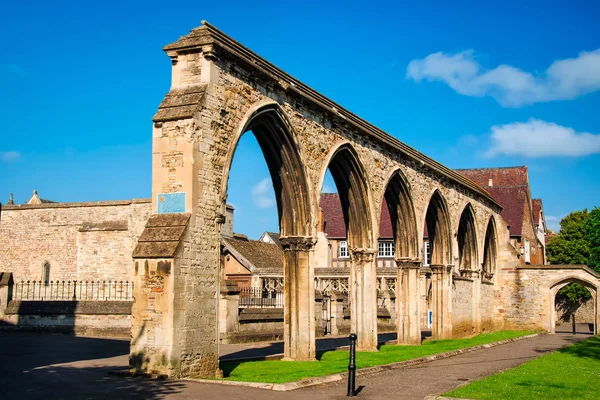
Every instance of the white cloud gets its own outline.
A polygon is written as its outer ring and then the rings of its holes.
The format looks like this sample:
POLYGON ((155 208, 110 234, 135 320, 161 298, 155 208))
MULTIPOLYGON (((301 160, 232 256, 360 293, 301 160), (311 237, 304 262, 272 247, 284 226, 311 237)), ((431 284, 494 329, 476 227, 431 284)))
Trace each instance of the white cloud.
POLYGON ((582 52, 575 58, 554 61, 542 74, 533 74, 508 65, 502 65, 490 70, 485 70, 475 58, 473 49, 453 54, 437 53, 431 54, 424 58, 411 61, 407 67, 406 78, 419 82, 424 80, 444 82, 457 92, 464 95, 476 97, 490 96, 497 100, 501 105, 508 107, 518 107, 539 102, 546 102, 556 100, 570 100, 584 94, 600 90, 600 49, 589 52, 582 52))
POLYGON ((4 152, 0 152, 0 160, 4 162, 9 162, 19 160, 21 157, 21 153, 17 151, 6 151, 4 152))
POLYGON ((256 206, 260 208, 269 208, 275 205, 275 201, 272 184, 270 178, 264 178, 253 187, 251 193, 253 201, 256 206))
POLYGON ((545 217, 546 223, 547 228, 557 232, 560 230, 560 221, 565 217, 550 216, 546 215, 545 217))
POLYGON ((584 156, 600 153, 600 135, 583 132, 577 132, 571 128, 558 125, 553 123, 535 119, 531 119, 524 123, 519 122, 503 125, 498 125, 491 128, 491 146, 483 155, 487 157, 492 157, 500 155, 518 155, 528 157, 540 157, 563 156, 571 157, 584 156))

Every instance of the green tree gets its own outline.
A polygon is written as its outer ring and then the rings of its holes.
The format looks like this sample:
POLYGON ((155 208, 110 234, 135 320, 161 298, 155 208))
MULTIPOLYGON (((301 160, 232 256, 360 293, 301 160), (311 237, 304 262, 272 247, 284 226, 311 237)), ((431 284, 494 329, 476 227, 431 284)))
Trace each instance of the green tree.
POLYGON ((585 236, 588 242, 589 252, 589 256, 587 265, 600 273, 600 208, 596 207, 589 214, 585 226, 585 236))
POLYGON ((587 209, 573 212, 560 221, 561 228, 558 234, 551 239, 547 244, 546 250, 548 261, 552 264, 583 264, 587 265, 590 257, 590 248, 586 233, 586 224, 589 215, 587 209))
POLYGON ((570 283, 559 290, 558 294, 571 306, 580 304, 589 299, 593 297, 592 296, 588 289, 581 285, 577 283, 570 283))
MULTIPOLYGON (((572 212, 560 221, 561 228, 559 233, 548 242, 546 249, 548 261, 552 264, 582 264, 587 265, 595 269, 600 267, 600 225, 600 209, 596 208, 590 213, 586 210, 572 212), (593 212, 592 220, 589 219, 593 212)), ((572 283, 562 288, 558 293, 568 303, 573 307, 591 298, 591 293, 584 287, 577 283, 572 283)))

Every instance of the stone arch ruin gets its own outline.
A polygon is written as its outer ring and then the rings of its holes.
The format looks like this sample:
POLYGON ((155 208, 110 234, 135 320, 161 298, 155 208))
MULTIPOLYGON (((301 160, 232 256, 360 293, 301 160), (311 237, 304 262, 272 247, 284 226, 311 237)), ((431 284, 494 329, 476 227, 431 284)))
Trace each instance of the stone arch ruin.
POLYGON ((218 326, 221 224, 225 221, 228 171, 239 139, 246 131, 253 131, 266 159, 276 194, 284 259, 284 357, 291 360, 315 359, 314 262, 320 223, 319 199, 324 172, 329 166, 342 201, 351 258, 349 273, 352 329, 358 334, 360 349, 377 351, 376 247, 382 199, 386 199, 393 225, 396 250, 399 343, 420 344, 421 297, 426 275, 431 282, 434 339, 451 337, 455 325, 468 326, 469 332, 508 326, 517 319, 498 298, 506 279, 495 271, 514 268, 515 257, 509 248, 506 225, 500 216, 501 207, 479 186, 363 120, 286 73, 209 24, 205 24, 163 48, 172 61, 172 85, 153 118, 152 181, 152 213, 134 251, 134 304, 132 314, 131 364, 137 369, 191 377, 212 377, 218 374, 218 326), (426 227, 431 245, 431 266, 423 267, 422 245, 426 227), (461 264, 469 276, 452 276, 461 264), (453 293, 453 282, 461 278, 461 292, 453 293), (459 254, 455 254, 456 236, 460 236, 459 254), (464 302, 452 304, 457 297, 464 302))

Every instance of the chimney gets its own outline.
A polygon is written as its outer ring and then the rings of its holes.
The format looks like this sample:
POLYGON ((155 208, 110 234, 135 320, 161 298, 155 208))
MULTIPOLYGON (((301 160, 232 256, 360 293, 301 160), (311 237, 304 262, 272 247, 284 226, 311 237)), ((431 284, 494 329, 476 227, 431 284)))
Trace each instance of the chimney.
POLYGON ((488 185, 489 186, 491 186, 489 187, 493 186, 493 179, 491 178, 489 178, 488 185))
POLYGON ((224 237, 233 237, 233 220, 234 208, 231 204, 226 204, 225 222, 222 224, 221 229, 221 235, 224 237))

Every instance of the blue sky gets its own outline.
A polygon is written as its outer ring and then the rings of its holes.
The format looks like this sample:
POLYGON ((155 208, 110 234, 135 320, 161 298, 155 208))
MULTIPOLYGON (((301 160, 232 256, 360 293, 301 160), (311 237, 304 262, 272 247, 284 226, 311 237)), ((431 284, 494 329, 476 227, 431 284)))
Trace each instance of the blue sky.
MULTIPOLYGON (((18 203, 25 202, 36 188, 42 197, 58 201, 85 201, 149 197, 151 192, 151 119, 170 84, 170 61, 160 48, 206 20, 289 73, 409 145, 452 168, 465 168, 528 165, 533 196, 542 198, 550 226, 557 229, 559 219, 574 210, 600 206, 600 27, 600 6, 590 2, 499 2, 493 6, 476 2, 401 1, 397 2, 268 2, 106 1, 99 3, 56 1, 23 1, 4 4, 0 19, 3 30, 0 63, 0 201, 6 202, 11 191, 18 203)), ((266 165, 251 135, 245 135, 236 153, 230 181, 229 201, 236 206, 235 230, 256 238, 265 230, 278 230, 276 211, 266 165)))

